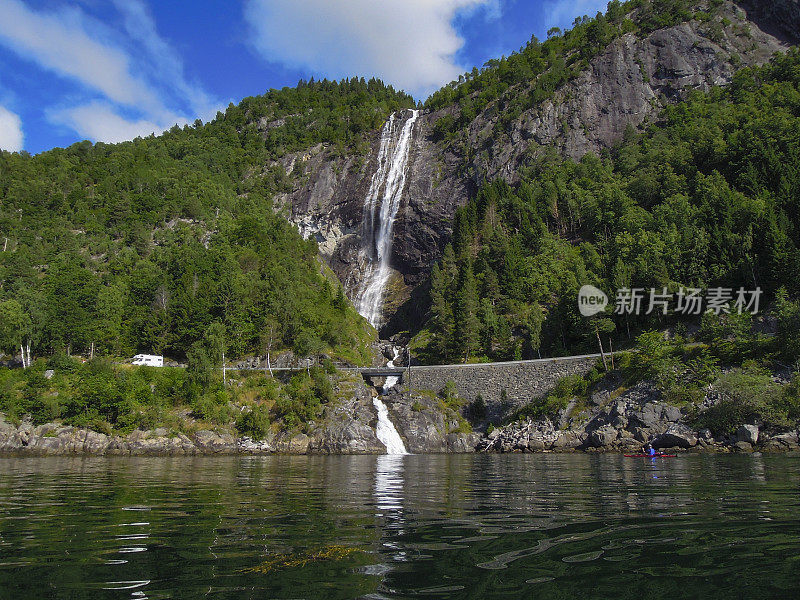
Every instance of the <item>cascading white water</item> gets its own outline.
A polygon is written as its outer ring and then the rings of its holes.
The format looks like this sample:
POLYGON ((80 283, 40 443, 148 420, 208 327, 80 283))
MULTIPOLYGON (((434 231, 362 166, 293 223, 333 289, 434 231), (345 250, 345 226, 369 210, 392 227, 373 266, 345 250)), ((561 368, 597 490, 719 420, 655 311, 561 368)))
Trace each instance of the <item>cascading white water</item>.
MULTIPOLYGON (((385 378, 385 382, 382 388, 382 393, 386 394, 399 382, 399 377, 395 376, 389 376, 385 378)), ((388 361, 386 366, 391 368, 395 367, 395 360, 399 357, 400 353, 396 347, 393 347, 393 358, 389 361, 388 361)))
POLYGON ((411 116, 400 126, 398 119, 393 113, 383 128, 378 156, 378 167, 372 177, 369 190, 365 199, 362 231, 365 247, 365 255, 368 262, 364 279, 358 301, 358 312, 377 328, 381 325, 384 290, 390 274, 389 262, 391 257, 393 227, 406 179, 406 172, 414 124, 419 114, 419 110, 411 110, 411 116))
MULTIPOLYGON (((387 447, 387 454, 394 455, 404 455, 408 453, 400 436, 389 417, 387 406, 378 398, 374 398, 373 402, 378 414, 378 421, 376 429, 377 438, 387 447)), ((397 384, 399 377, 387 377, 382 390, 384 394, 397 384)), ((399 357, 399 351, 394 347, 394 356, 392 360, 388 361, 387 367, 394 367, 394 361, 399 357)))
POLYGON ((389 417, 387 406, 377 397, 373 399, 373 403, 377 411, 378 417, 376 432, 378 438, 386 447, 386 453, 392 455, 404 455, 408 453, 400 436, 389 417))

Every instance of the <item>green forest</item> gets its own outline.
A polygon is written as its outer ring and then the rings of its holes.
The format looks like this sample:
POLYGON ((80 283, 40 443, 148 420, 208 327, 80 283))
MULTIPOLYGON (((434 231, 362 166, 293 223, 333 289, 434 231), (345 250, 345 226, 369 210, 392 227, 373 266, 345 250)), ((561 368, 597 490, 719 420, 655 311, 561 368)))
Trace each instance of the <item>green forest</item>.
POLYGON ((453 237, 431 277, 431 318, 428 328, 417 337, 418 354, 433 360, 509 359, 566 354, 597 348, 597 331, 624 339, 647 328, 663 329, 676 323, 658 312, 651 315, 609 315, 593 320, 580 317, 576 301, 579 287, 588 282, 606 291, 612 301, 618 288, 638 288, 677 291, 681 287, 707 289, 714 286, 763 290, 762 308, 782 289, 795 299, 800 291, 800 223, 796 196, 800 187, 800 53, 795 49, 763 68, 739 70, 730 86, 692 95, 688 101, 666 108, 658 121, 643 132, 628 131, 623 141, 600 157, 589 153, 578 163, 549 154, 532 161, 521 173, 521 183, 512 187, 500 179, 486 184, 456 216, 453 237))
POLYGON ((24 153, 0 152, 0 352, 13 354, 29 344, 33 355, 68 354, 127 356, 140 352, 164 354, 179 359, 207 350, 209 337, 220 336, 230 358, 289 347, 304 356, 327 350, 353 363, 363 361, 364 340, 373 335, 345 299, 339 284, 318 259, 316 243, 302 241, 295 228, 273 210, 272 197, 292 184, 276 160, 288 152, 322 143, 350 152, 364 151, 364 134, 378 129, 394 110, 414 105, 411 97, 375 80, 354 79, 338 82, 312 81, 244 100, 207 124, 200 123, 117 145, 81 143, 31 156, 24 153))

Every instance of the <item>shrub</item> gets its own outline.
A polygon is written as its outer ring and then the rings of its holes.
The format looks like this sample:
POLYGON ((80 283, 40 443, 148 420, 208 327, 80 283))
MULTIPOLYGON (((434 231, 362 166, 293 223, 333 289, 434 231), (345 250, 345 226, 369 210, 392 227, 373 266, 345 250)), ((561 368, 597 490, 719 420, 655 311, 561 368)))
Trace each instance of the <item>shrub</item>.
POLYGON ((322 360, 322 366, 325 372, 330 375, 334 375, 336 372, 336 368, 333 362, 330 358, 327 357, 322 360))
POLYGON ((212 364, 208 354, 202 343, 196 342, 187 353, 187 369, 189 389, 189 396, 196 395, 198 391, 203 390, 209 387, 211 381, 213 370, 212 364))
POLYGON ((467 418, 473 421, 479 421, 485 418, 487 413, 487 407, 482 395, 478 394, 474 401, 469 404, 466 409, 466 414, 467 418))
POLYGON ((62 411, 62 407, 58 397, 52 394, 42 394, 35 398, 28 408, 30 413, 32 422, 37 425, 53 421, 61 417, 62 411))
POLYGON ((66 372, 68 373, 76 371, 82 364, 76 359, 63 353, 56 353, 47 360, 46 368, 59 372, 66 372))
POLYGON ((459 410, 464 402, 459 396, 455 382, 452 380, 448 380, 438 394, 441 400, 442 409, 448 409, 459 410))
POLYGON ((510 419, 511 421, 529 418, 536 420, 546 418, 555 418, 560 410, 565 409, 571 399, 581 397, 586 394, 589 388, 589 382, 583 377, 577 374, 564 377, 559 380, 550 394, 544 397, 535 399, 515 412, 510 419))
POLYGON ((331 381, 327 374, 327 371, 317 366, 310 370, 311 376, 313 383, 313 391, 320 403, 329 403, 334 399, 333 386, 331 381))
POLYGON ((209 392, 198 397, 193 400, 191 405, 193 415, 199 418, 215 424, 223 425, 229 423, 233 417, 233 413, 228 403, 228 398, 227 393, 223 390, 219 390, 215 392, 209 392))
POLYGON ((260 440, 264 438, 268 432, 270 426, 269 411, 264 405, 258 404, 250 406, 250 410, 243 412, 236 422, 236 427, 240 434, 249 436, 256 440, 260 440))
POLYGON ((698 427, 708 427, 715 435, 732 434, 744 423, 755 420, 761 421, 768 427, 784 427, 789 425, 790 421, 785 393, 780 386, 771 380, 770 376, 759 369, 752 367, 748 369, 736 369, 720 377, 716 387, 723 396, 721 401, 696 416, 695 422, 698 427))
POLYGON ((310 376, 306 373, 296 374, 284 388, 284 393, 276 400, 274 408, 276 417, 281 419, 288 429, 294 429, 317 418, 321 410, 321 401, 318 394, 322 392, 326 402, 332 398, 332 386, 329 394, 327 389, 317 373, 321 373, 328 386, 330 382, 319 369, 313 369, 314 375, 310 376))
POLYGON ((668 360, 671 346, 660 332, 656 331, 648 331, 640 335, 636 340, 638 352, 631 358, 632 365, 642 377, 655 377, 664 372, 667 367, 666 361, 668 360))

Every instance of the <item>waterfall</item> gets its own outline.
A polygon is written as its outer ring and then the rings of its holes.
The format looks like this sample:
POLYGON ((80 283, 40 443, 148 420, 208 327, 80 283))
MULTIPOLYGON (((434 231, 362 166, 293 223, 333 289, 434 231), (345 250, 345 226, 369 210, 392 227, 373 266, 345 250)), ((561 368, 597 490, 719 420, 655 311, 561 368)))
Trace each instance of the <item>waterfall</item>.
MULTIPOLYGON (((389 392, 398 382, 400 378, 396 376, 387 376, 384 383, 382 387, 382 392, 384 395, 389 393, 389 392)), ((400 351, 395 347, 393 347, 393 358, 389 361, 388 361, 386 366, 391 368, 395 367, 395 360, 399 357, 400 351)))
POLYGON ((378 414, 378 420, 376 430, 376 434, 378 438, 386 447, 387 454, 394 455, 404 455, 408 453, 400 436, 389 417, 387 406, 377 397, 372 400, 378 414))
MULTIPOLYGON (((375 398, 373 402, 378 414, 378 423, 376 429, 377 438, 387 447, 387 454, 392 455, 404 455, 408 453, 400 436, 390 419, 386 405, 379 398, 375 398)), ((399 381, 398 377, 391 376, 386 378, 385 384, 382 389, 382 393, 386 394, 399 381)), ((392 360, 388 361, 387 367, 394 367, 394 361, 399 357, 399 351, 394 347, 393 352, 394 356, 392 360)))
POLYGON ((368 262, 357 304, 359 313, 363 316, 377 329, 381 324, 384 289, 389 278, 390 272, 389 262, 391 257, 393 227, 406 179, 406 173, 414 123, 418 119, 419 110, 411 110, 411 115, 402 125, 393 113, 382 130, 377 168, 372 177, 370 187, 365 199, 362 232, 365 248, 365 255, 368 262))

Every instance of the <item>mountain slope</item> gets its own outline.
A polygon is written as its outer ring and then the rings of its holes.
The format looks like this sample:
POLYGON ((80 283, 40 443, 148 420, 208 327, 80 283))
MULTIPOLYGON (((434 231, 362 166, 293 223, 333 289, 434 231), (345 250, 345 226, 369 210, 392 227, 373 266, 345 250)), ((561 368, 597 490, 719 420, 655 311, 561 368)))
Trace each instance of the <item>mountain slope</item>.
POLYGON ((578 163, 550 152, 518 172, 519 182, 512 186, 500 178, 482 186, 474 198, 456 212, 452 244, 445 246, 443 261, 432 271, 430 345, 417 347, 415 354, 446 361, 482 357, 499 360, 574 353, 596 348, 601 333, 606 341, 613 335, 615 348, 631 338, 631 331, 702 326, 713 339, 751 335, 750 310, 762 310, 784 290, 794 298, 800 291, 795 274, 800 267, 800 169, 800 51, 794 48, 765 67, 740 69, 728 86, 693 93, 687 101, 669 107, 641 135, 630 131, 622 142, 601 156, 586 153, 578 163), (640 311, 588 319, 578 314, 578 290, 587 283, 606 291, 613 305, 617 289, 640 289, 640 311), (682 287, 707 291, 727 289, 730 306, 700 317, 711 304, 703 304, 700 311, 676 314, 682 287), (670 296, 669 315, 650 303, 650 290, 670 296), (747 306, 735 307, 739 289, 744 289, 747 306), (764 292, 759 303, 749 306, 756 287, 764 292))
MULTIPOLYGON (((541 43, 533 41, 524 50, 503 61, 491 61, 487 68, 437 92, 429 99, 415 130, 406 191, 394 231, 393 264, 397 270, 391 290, 393 307, 409 296, 412 288, 425 280, 451 233, 455 211, 472 197, 483 182, 500 177, 511 183, 518 181, 520 170, 550 149, 577 160, 587 152, 597 152, 620 140, 627 128, 640 126, 658 115, 662 108, 686 98, 689 92, 729 82, 737 68, 763 64, 777 51, 785 51, 800 28, 800 9, 794 0, 776 0, 765 3, 729 2, 691 2, 671 1, 613 3, 608 18, 580 21, 573 30, 541 43)), ((306 158, 304 177, 292 190, 277 197, 289 217, 322 243, 322 251, 351 294, 360 282, 353 277, 357 263, 363 202, 376 164, 379 137, 374 133, 366 156, 340 156, 321 146, 299 156, 306 158)), ((396 323, 390 330, 404 327, 396 323)))
POLYGON ((231 107, 212 122, 173 129, 163 134, 116 145, 82 143, 33 156, 0 152, 0 302, 9 314, 21 314, 18 327, 0 339, 0 352, 16 352, 21 341, 32 343, 33 354, 67 351, 121 355, 142 351, 185 357, 196 344, 213 346, 212 339, 222 335, 230 357, 290 347, 305 355, 333 347, 354 361, 371 334, 318 261, 316 244, 303 241, 294 228, 273 211, 272 196, 293 184, 282 168, 269 165, 292 150, 322 143, 356 153, 365 133, 379 127, 392 111, 412 104, 411 98, 377 81, 354 80, 339 82, 303 82, 296 88, 273 91, 231 107))
MULTIPOLYGON (((0 158, 0 257, 0 301, 18 301, 30 322, 27 334, 37 351, 70 349, 125 353, 153 349, 183 357, 194 344, 204 342, 213 322, 224 324, 232 354, 256 353, 263 345, 262 332, 277 320, 278 344, 308 352, 310 347, 358 345, 365 330, 314 261, 314 245, 303 244, 272 212, 297 224, 305 237, 312 237, 351 297, 360 284, 362 206, 376 166, 381 126, 391 112, 414 106, 413 99, 378 82, 355 79, 338 83, 313 81, 245 100, 214 121, 123 144, 78 144, 32 157, 4 152, 0 158), (84 283, 76 289, 68 283, 74 279, 84 283)), ((452 233, 457 209, 468 204, 485 184, 497 178, 514 185, 548 153, 574 158, 611 147, 629 128, 642 126, 691 92, 729 83, 737 67, 763 64, 774 51, 785 50, 800 22, 797 0, 774 0, 764 3, 722 1, 636 0, 611 4, 607 16, 576 21, 575 28, 540 43, 534 40, 523 50, 434 94, 415 125, 406 186, 395 226, 392 262, 396 271, 389 288, 390 310, 395 310, 430 273, 452 233)), ((429 305, 416 297, 398 314, 405 318, 417 307, 423 314, 429 305)), ((389 330, 404 329, 408 323, 398 319, 389 330)))

